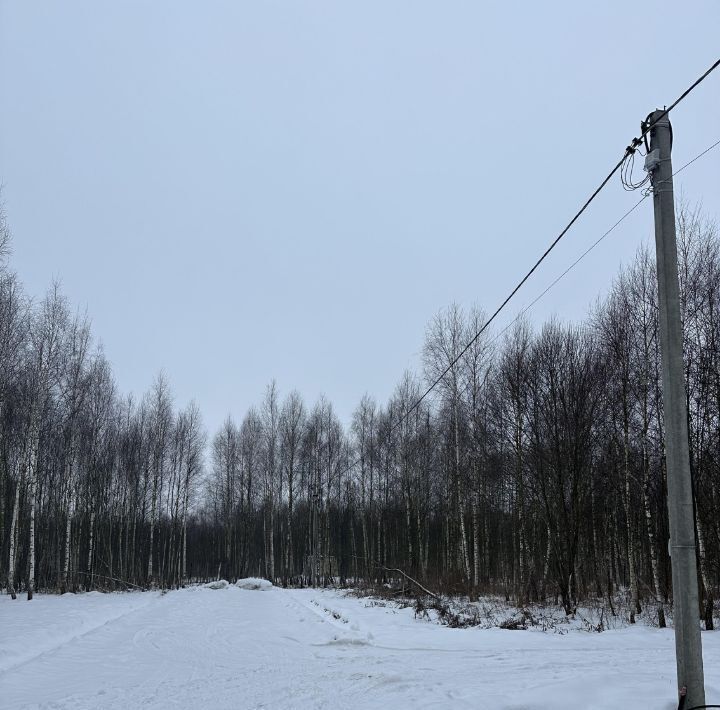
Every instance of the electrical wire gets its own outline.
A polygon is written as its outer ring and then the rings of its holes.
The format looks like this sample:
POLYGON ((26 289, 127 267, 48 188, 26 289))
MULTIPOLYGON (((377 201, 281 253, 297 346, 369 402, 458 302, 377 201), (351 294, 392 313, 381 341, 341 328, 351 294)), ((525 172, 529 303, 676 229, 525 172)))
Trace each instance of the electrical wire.
MULTIPOLYGON (((652 192, 648 191, 607 230, 584 251, 537 296, 526 306, 500 331, 487 344, 491 345, 498 340, 519 320, 598 246, 643 203, 651 196, 652 192)), ((712 150, 720 145, 720 139, 698 154, 675 171, 670 177, 658 183, 658 185, 669 181, 712 150)), ((422 397, 396 422, 391 427, 388 434, 392 434, 398 426, 400 426, 413 410, 417 408, 422 400, 422 397)), ((340 472, 345 473, 361 463, 364 457, 360 455, 340 472)), ((472 342, 475 342, 486 326, 484 326, 472 342)))
MULTIPOLYGON (((641 135, 632 140, 619 160, 571 219, 497 308, 470 340, 418 398, 390 428, 388 434, 392 434, 422 403, 444 378, 458 363, 503 310, 583 214, 616 173, 623 168, 629 156, 633 155, 653 127, 681 102, 720 65, 719 58, 669 106, 664 109, 652 122, 646 119, 641 125, 641 135)), ((541 298, 578 263, 591 251, 649 196, 649 192, 575 262, 548 287, 533 303, 541 298)), ((675 175, 717 145, 716 143, 678 170, 675 175)), ((363 460, 362 456, 346 467, 344 471, 348 471, 363 460)))
POLYGON ((636 150, 638 153, 640 149, 639 147, 636 149, 632 149, 632 151, 626 154, 620 174, 623 188, 627 191, 634 191, 643 187, 650 182, 651 176, 649 171, 642 180, 638 182, 634 182, 632 177, 634 168, 636 150))
MULTIPOLYGON (((650 182, 651 176, 649 172, 640 182, 634 183, 632 177, 634 165, 634 154, 644 142, 646 153, 650 153, 647 136, 654 126, 662 120, 673 109, 682 101, 706 78, 720 65, 720 58, 710 66, 706 72, 702 75, 669 106, 662 110, 660 114, 651 122, 650 118, 651 114, 641 124, 641 135, 633 139, 626 149, 621 168, 621 182, 625 190, 632 191, 642 188, 650 182)), ((670 139, 672 147, 672 127, 670 127, 670 139)))
POLYGON ((709 67, 703 75, 702 75, 679 96, 669 107, 665 108, 659 116, 655 120, 644 127, 641 136, 643 139, 647 133, 674 108, 679 104, 703 81, 716 69, 720 66, 720 59, 718 59, 709 67))
POLYGON ((720 58, 714 64, 677 98, 670 106, 665 109, 652 122, 644 121, 640 138, 634 138, 621 158, 572 218, 569 222, 548 247, 479 330, 460 352, 406 412, 396 424, 398 426, 416 409, 453 368, 474 344, 553 250, 616 173, 624 164, 628 155, 633 153, 641 143, 647 133, 674 108, 683 101, 686 97, 720 65, 720 58))
MULTIPOLYGON (((702 157, 720 144, 720 140, 718 140, 685 164, 680 168, 673 173, 672 177, 678 174, 684 170, 700 158, 702 157)), ((660 181, 659 185, 668 180, 660 181)))
MULTIPOLYGON (((603 234, 594 242, 556 278, 532 301, 519 312, 517 316, 506 325, 488 344, 492 344, 497 340, 519 320, 558 283, 584 259, 652 194, 652 190, 650 190, 624 214, 603 234)), ((675 171, 670 178, 660 181, 658 185, 667 182, 720 144, 720 140, 718 140, 675 171)))

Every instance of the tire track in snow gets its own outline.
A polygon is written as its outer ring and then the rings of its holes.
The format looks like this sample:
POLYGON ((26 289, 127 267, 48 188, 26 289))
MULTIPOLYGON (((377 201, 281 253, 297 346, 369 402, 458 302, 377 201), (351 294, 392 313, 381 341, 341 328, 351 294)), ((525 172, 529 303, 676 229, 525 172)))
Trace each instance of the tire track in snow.
MULTIPOLYGON (((527 632, 454 630, 413 620, 412 611, 388 615, 333 592, 276 589, 270 592, 189 589, 173 592, 141 608, 126 609, 94 630, 86 629, 71 643, 17 671, 0 676, 0 706, 29 710, 169 710, 194 710, 208 706, 218 710, 326 710, 383 710, 394 707, 440 710, 481 707, 580 710, 591 686, 595 708, 617 707, 617 700, 632 685, 655 699, 642 707, 659 707, 657 685, 665 683, 670 694, 674 686, 673 644, 670 634, 650 633, 550 636, 527 632), (338 642, 355 624, 376 634, 378 643, 364 645, 338 642), (611 682, 620 675, 625 685, 611 682), (508 699, 508 683, 514 695, 508 699)), ((48 605, 46 612, 72 608, 74 614, 60 626, 80 623, 100 614, 104 606, 88 604, 48 605)), ((28 616, 17 628, 12 645, 21 639, 20 628, 42 632, 44 621, 50 626, 51 615, 28 616)), ((719 667, 720 647, 711 636, 707 667, 719 667)))
MULTIPOLYGON (((106 618, 101 622, 91 625, 78 633, 73 633, 61 636, 57 641, 25 653, 19 652, 9 662, 5 662, 0 669, 0 677, 25 665, 43 656, 52 654, 94 633, 104 629, 108 626, 146 608, 159 597, 159 593, 152 599, 148 599, 146 603, 140 604, 115 615, 106 618)), ((144 592, 141 594, 153 594, 150 592, 144 592)))

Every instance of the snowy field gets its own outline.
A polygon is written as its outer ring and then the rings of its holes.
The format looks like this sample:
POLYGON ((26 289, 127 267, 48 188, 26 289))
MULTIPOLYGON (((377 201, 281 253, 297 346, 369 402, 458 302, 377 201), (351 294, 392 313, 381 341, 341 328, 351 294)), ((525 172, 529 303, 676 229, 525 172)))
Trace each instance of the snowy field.
MULTIPOLYGON (((33 602, 0 598, 0 708, 7 709, 178 709, 395 708, 554 709, 675 709, 673 632, 639 626, 600 633, 573 630, 567 633, 449 628, 415 618, 412 610, 371 605, 371 600, 348 597, 337 591, 299 590, 249 590, 230 586, 219 589, 196 587, 169 593, 86 594, 61 596, 38 595, 33 602)), ((720 632, 703 634, 708 702, 720 702, 720 632)))

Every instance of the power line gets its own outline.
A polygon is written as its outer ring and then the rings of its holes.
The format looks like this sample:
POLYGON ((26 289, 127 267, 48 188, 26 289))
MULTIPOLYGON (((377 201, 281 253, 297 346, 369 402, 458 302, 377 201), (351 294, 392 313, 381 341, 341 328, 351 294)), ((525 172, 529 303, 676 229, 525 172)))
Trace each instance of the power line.
POLYGON ((666 108, 658 115, 654 121, 643 128, 642 137, 643 137, 660 121, 673 109, 680 103, 703 81, 716 69, 720 66, 720 59, 718 59, 708 68, 706 72, 702 75, 675 100, 670 106, 666 108))
MULTIPOLYGON (((553 288, 603 241, 646 200, 651 196, 652 192, 648 191, 605 232, 580 255, 537 296, 514 317, 488 344, 494 343, 553 288)), ((720 145, 719 139, 675 171, 672 176, 673 178, 712 150, 720 145)), ((421 399, 416 401, 414 405, 404 413, 402 417, 390 427, 389 435, 408 418, 411 412, 418 407, 422 400, 430 390, 429 388, 421 399)), ((364 457, 361 455, 343 469, 341 473, 345 473, 361 463, 364 457)), ((488 325, 488 321, 479 332, 471 343, 475 341, 488 325)), ((655 187, 668 180, 659 181, 655 187)), ((463 352, 467 351, 467 347, 463 352)))
POLYGON ((650 196, 645 195, 632 207, 613 225, 587 249, 554 280, 532 301, 518 313, 518 315, 496 335, 491 342, 493 342, 501 337, 504 333, 539 301, 589 254, 612 232, 650 196))
MULTIPOLYGON (((492 323, 577 221, 612 178, 624 165, 629 156, 633 155, 653 126, 677 106, 720 65, 719 58, 669 106, 662 111, 653 122, 644 121, 641 125, 641 136, 633 138, 620 159, 562 230, 489 318, 438 377, 431 383, 423 393, 390 428, 389 433, 394 432, 426 398, 461 359, 492 323)), ((539 300, 618 226, 651 194, 647 193, 567 269, 558 277, 519 315, 500 333, 503 333, 525 312, 539 300)), ((687 163, 673 174, 677 174, 718 145, 718 141, 687 163)), ((346 467, 346 472, 363 460, 362 455, 346 467)))
MULTIPOLYGON (((689 161, 680 168, 673 173, 673 177, 677 175, 700 158, 702 157, 720 144, 720 140, 719 140, 713 144, 689 161)), ((663 180, 657 184, 661 184, 667 180, 663 180)))
MULTIPOLYGON (((647 135, 656 124, 661 121, 703 81, 720 65, 720 59, 718 59, 689 87, 668 107, 662 110, 653 121, 649 121, 650 113, 646 120, 641 122, 641 135, 633 139, 626 149, 625 155, 622 160, 621 180, 624 190, 631 191, 638 189, 646 185, 650 180, 650 173, 638 183, 633 183, 632 174, 634 163, 634 154, 644 140, 646 149, 649 150, 647 135)), ((670 128, 670 139, 672 145, 672 128, 670 128)))
POLYGON ((545 251, 518 283, 485 323, 454 359, 423 393, 420 397, 407 411, 397 423, 398 425, 413 412, 452 369, 485 331, 561 240, 625 162, 628 156, 633 154, 651 128, 683 100, 713 71, 720 65, 720 58, 712 66, 689 87, 667 108, 651 123, 644 122, 640 138, 634 138, 630 145, 626 148, 622 158, 617 163, 545 251))
MULTIPOLYGON (((647 199, 651 196, 652 191, 650 190, 644 194, 642 198, 631 207, 627 212, 593 243, 557 277, 532 301, 519 312, 517 316, 506 325, 489 343, 495 342, 553 288, 588 255, 647 199)), ((674 177, 720 144, 720 140, 718 140, 693 158, 673 173, 672 177, 674 177)), ((659 185, 667 181, 667 179, 656 183, 659 185)))

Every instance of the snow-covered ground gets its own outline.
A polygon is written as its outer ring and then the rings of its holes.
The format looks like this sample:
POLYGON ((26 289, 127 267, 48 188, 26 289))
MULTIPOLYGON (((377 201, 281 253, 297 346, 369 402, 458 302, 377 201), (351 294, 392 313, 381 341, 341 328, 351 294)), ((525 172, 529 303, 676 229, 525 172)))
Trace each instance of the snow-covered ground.
MULTIPOLYGON (((334 591, 302 590, 247 590, 231 585, 218 589, 195 587, 168 593, 91 594, 55 596, 39 595, 31 602, 0 598, 0 708, 7 709, 156 709, 347 708, 439 708, 580 710, 586 708, 675 710, 673 631, 640 626, 597 633, 575 630, 565 633, 472 628, 452 629, 415 618, 412 610, 381 606, 334 591)), ((720 702, 720 632, 703 634, 708 702, 720 702)))

